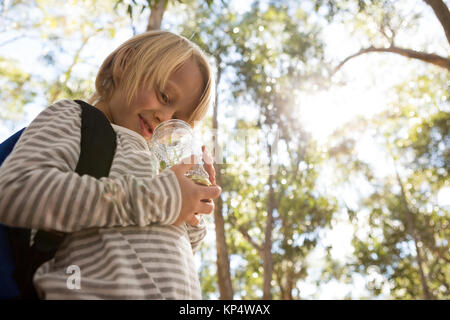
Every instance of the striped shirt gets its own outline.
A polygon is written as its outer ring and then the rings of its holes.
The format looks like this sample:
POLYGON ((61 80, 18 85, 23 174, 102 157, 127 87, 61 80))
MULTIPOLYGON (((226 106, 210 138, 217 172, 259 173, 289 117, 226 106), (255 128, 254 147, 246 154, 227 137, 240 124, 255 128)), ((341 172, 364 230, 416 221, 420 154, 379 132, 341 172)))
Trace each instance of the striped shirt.
POLYGON ((193 254, 207 232, 203 221, 196 227, 185 224, 173 227, 181 208, 181 192, 176 176, 169 168, 155 176, 150 168, 151 155, 147 141, 137 133, 126 128, 113 125, 116 134, 117 146, 109 176, 98 179, 86 175, 80 176, 74 171, 80 154, 81 124, 81 107, 73 100, 61 100, 44 109, 25 130, 12 152, 0 168, 0 223, 12 226, 68 232, 67 236, 53 259, 37 268, 33 281, 41 299, 201 299, 201 292, 193 254), (70 266, 78 266, 80 273, 80 288, 68 285, 72 272, 70 266))

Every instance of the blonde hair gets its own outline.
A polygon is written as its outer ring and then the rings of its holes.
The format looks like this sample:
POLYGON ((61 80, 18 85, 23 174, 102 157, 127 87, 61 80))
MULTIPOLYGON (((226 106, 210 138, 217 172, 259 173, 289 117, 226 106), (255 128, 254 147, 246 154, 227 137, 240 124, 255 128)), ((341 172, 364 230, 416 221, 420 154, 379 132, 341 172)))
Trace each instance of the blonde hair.
POLYGON ((133 37, 125 42, 110 54, 102 64, 96 77, 95 86, 96 90, 87 102, 93 104, 100 101, 108 102, 114 91, 119 87, 128 93, 127 102, 130 106, 140 89, 163 89, 170 75, 191 58, 195 61, 202 75, 203 81, 203 91, 197 106, 187 121, 192 127, 195 121, 201 120, 205 115, 209 106, 214 100, 215 89, 214 78, 206 56, 198 46, 185 38, 167 31, 150 31, 133 37))

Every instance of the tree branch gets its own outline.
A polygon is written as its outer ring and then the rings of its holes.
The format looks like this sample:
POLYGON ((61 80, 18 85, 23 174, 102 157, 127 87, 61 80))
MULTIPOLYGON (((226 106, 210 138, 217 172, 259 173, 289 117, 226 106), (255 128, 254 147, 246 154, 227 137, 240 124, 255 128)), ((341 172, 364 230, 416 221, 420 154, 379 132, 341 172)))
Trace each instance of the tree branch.
POLYGON ((395 32, 394 28, 392 28, 390 21, 390 16, 387 12, 387 15, 383 17, 383 22, 379 27, 379 29, 382 34, 389 42, 390 46, 394 46, 395 32), (386 28, 388 29, 391 34, 390 35, 386 33, 386 28))
POLYGON ((238 229, 240 232, 248 242, 254 246, 260 253, 262 252, 263 248, 258 244, 254 240, 249 234, 247 229, 242 226, 239 226, 238 229))
POLYGON ((52 104, 57 99, 59 94, 60 94, 62 88, 67 87, 67 85, 72 75, 72 71, 75 66, 79 61, 80 57, 82 51, 85 47, 90 38, 97 32, 101 31, 103 29, 101 28, 97 30, 91 35, 87 36, 83 36, 83 39, 81 44, 75 53, 71 64, 65 72, 63 72, 64 76, 64 80, 61 84, 59 81, 59 76, 57 79, 50 90, 50 100, 49 100, 52 104))
POLYGON ((230 219, 229 219, 231 223, 235 228, 236 226, 238 230, 249 243, 257 249, 260 254, 262 254, 262 250, 263 250, 262 246, 257 243, 254 240, 249 234, 247 229, 243 226, 242 225, 238 226, 237 227, 236 219, 234 216, 230 215, 230 219))
POLYGON ((438 257, 442 259, 448 263, 450 263, 450 259, 444 255, 446 254, 444 253, 448 253, 448 250, 443 250, 442 252, 439 248, 433 247, 432 250, 438 257))
POLYGON ((428 4, 431 7, 439 21, 445 32, 447 39, 447 40, 450 45, 450 13, 449 9, 446 5, 442 0, 424 0, 424 2, 428 4))
POLYGON ((345 63, 354 58, 364 54, 373 52, 394 53, 408 58, 420 60, 424 62, 430 63, 437 66, 450 70, 450 59, 434 54, 427 53, 415 51, 410 49, 402 48, 394 46, 391 46, 387 48, 379 48, 371 46, 370 47, 362 49, 356 53, 345 58, 334 70, 331 75, 333 75, 342 68, 345 63))

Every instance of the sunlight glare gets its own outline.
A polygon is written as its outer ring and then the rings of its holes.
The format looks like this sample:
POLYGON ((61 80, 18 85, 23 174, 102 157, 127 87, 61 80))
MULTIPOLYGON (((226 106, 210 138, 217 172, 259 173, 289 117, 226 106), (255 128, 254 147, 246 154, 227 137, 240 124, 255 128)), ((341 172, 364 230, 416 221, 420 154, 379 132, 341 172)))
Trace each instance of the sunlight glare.
POLYGON ((437 198, 438 205, 442 207, 446 207, 450 206, 450 187, 442 187, 438 193, 437 198))
POLYGON ((325 143, 329 136, 334 130, 357 115, 361 115, 368 117, 380 111, 386 104, 383 98, 385 96, 375 89, 371 90, 360 88, 356 83, 348 86, 334 88, 324 91, 311 94, 303 94, 300 99, 300 104, 298 112, 298 117, 308 131, 321 143, 325 143))

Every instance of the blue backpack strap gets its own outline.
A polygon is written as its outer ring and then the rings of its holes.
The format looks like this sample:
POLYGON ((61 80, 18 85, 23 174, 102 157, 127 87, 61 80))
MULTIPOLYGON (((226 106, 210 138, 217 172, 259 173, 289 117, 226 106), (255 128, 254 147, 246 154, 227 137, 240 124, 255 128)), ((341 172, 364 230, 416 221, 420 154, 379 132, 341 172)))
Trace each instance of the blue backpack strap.
MULTIPOLYGON (((12 253, 8 238, 8 230, 6 226, 0 224, 0 299, 10 299, 19 296, 20 293, 16 282, 14 279, 13 275, 15 267, 12 253)), ((16 143, 25 129, 25 127, 11 136, 6 140, 0 144, 0 167, 13 149, 16 143)))
POLYGON ((16 143, 19 139, 25 128, 23 128, 11 136, 6 140, 0 144, 0 166, 1 166, 5 159, 6 159, 13 149, 16 143))
POLYGON ((0 300, 11 299, 19 296, 20 292, 14 277, 15 266, 13 256, 8 238, 8 229, 5 225, 0 225, 0 300))

